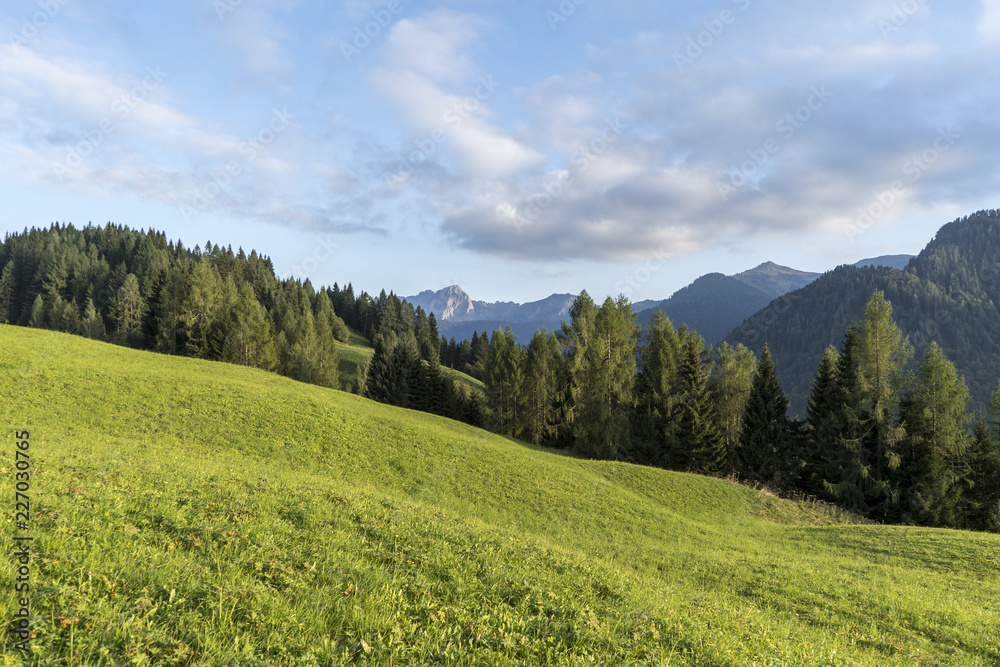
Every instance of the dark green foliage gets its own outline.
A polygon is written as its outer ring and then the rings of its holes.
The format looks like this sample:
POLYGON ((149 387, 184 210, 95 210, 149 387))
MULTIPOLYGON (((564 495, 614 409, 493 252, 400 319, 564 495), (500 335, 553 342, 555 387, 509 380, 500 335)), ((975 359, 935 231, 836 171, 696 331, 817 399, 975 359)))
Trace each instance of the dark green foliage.
POLYGON ((820 497, 829 495, 824 483, 825 479, 838 477, 839 468, 843 465, 842 456, 843 397, 838 370, 840 355, 832 345, 825 351, 817 370, 812 386, 807 407, 807 419, 806 436, 802 441, 801 458, 803 462, 799 485, 803 492, 820 497))
MULTIPOLYGON (((961 527, 967 529, 1000 532, 1000 445, 997 438, 997 429, 992 427, 981 416, 976 422, 966 459, 968 468, 965 480, 966 487, 962 514, 961 527)), ((994 395, 1000 398, 1000 392, 994 395)))
POLYGON ((732 344, 743 343, 758 352, 766 338, 781 369, 781 378, 790 395, 792 412, 803 414, 813 374, 826 346, 836 343, 850 322, 862 319, 867 302, 877 288, 893 305, 899 327, 920 356, 934 339, 968 383, 973 407, 986 406, 1000 373, 1000 307, 1000 211, 982 211, 945 225, 904 271, 887 267, 839 267, 801 289, 784 296, 750 318, 725 339, 732 344))
MULTIPOLYGON (((466 414, 469 400, 436 372, 436 323, 431 316, 422 318, 395 296, 382 294, 377 301, 366 294, 355 295, 352 285, 316 290, 309 281, 277 280, 268 257, 207 243, 190 251, 156 231, 140 232, 109 224, 103 227, 60 225, 8 235, 0 246, 0 321, 69 332, 152 350, 271 369, 295 379, 332 388, 339 386, 337 343, 350 339, 349 323, 371 336, 377 331, 393 331, 399 339, 418 330, 425 344, 421 350, 427 362, 424 373, 411 368, 408 383, 431 392, 414 400, 439 414, 466 414)), ((369 381, 361 368, 353 388, 360 391, 369 381)))
POLYGON ((687 342, 677 375, 676 401, 671 409, 671 419, 676 426, 674 447, 672 457, 679 468, 710 475, 721 475, 726 469, 729 458, 724 442, 717 428, 715 409, 708 387, 709 374, 702 359, 704 350, 700 338, 688 337, 687 342))
POLYGON ((487 390, 488 403, 495 422, 495 430, 500 434, 512 436, 521 432, 520 413, 524 363, 524 353, 509 329, 494 332, 485 364, 484 379, 487 390))
POLYGON ((798 467, 792 459, 793 442, 791 429, 787 415, 788 402, 777 376, 769 347, 765 343, 753 380, 744 411, 739 450, 736 458, 740 475, 747 479, 789 490, 797 481, 798 467))

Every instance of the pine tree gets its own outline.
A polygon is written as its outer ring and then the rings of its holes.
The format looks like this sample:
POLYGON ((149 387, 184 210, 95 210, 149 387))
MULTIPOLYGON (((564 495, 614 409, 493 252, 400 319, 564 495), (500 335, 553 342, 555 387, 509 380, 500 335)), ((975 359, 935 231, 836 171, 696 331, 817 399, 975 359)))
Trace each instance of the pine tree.
POLYGON ((639 456, 641 462, 664 467, 684 468, 684 464, 675 460, 676 446, 676 429, 672 418, 677 397, 678 373, 683 353, 681 340, 668 317, 658 309, 653 315, 644 333, 644 343, 639 350, 639 373, 636 380, 636 411, 634 431, 642 450, 639 456))
POLYGON ((838 367, 840 356, 834 346, 828 346, 817 368, 816 375, 811 387, 807 408, 807 428, 804 440, 805 450, 801 452, 803 468, 799 485, 803 492, 820 497, 830 497, 824 482, 830 474, 831 467, 838 467, 841 463, 843 445, 841 441, 843 406, 839 382, 838 367))
POLYGON ((688 340, 678 374, 678 400, 674 407, 672 418, 676 424, 676 461, 679 467, 694 472, 711 475, 720 475, 725 468, 728 457, 722 438, 717 427, 717 418, 708 385, 709 373, 702 360, 704 345, 700 337, 690 336, 688 340))
POLYGON ((740 475, 744 478, 785 489, 789 488, 798 474, 794 461, 789 461, 789 451, 791 444, 791 434, 787 416, 788 402, 777 376, 768 345, 764 345, 744 412, 738 457, 740 475))
POLYGON ((380 333, 376 334, 373 343, 374 353, 368 365, 364 396, 386 404, 400 405, 404 400, 400 390, 403 384, 403 372, 397 365, 396 349, 399 344, 397 333, 390 331, 384 334, 380 333))
POLYGON ((861 344, 861 326, 857 323, 851 323, 846 332, 837 368, 837 402, 839 406, 839 417, 838 422, 840 447, 835 449, 828 462, 824 483, 826 490, 843 506, 865 515, 870 511, 870 503, 882 495, 884 486, 873 479, 870 462, 871 451, 865 427, 869 420, 868 413, 863 403, 861 387, 859 352, 861 344))
POLYGON ((0 323, 8 323, 13 316, 12 307, 13 307, 15 292, 16 260, 12 259, 3 267, 2 273, 0 273, 0 323))
POLYGON ((903 462, 899 479, 902 497, 901 519, 909 523, 945 527, 956 527, 961 496, 961 474, 966 472, 960 467, 969 445, 966 431, 968 392, 964 380, 959 378, 951 362, 946 359, 937 343, 932 342, 919 365, 914 383, 902 402, 901 421, 906 425, 906 436, 902 444, 903 462))
MULTIPOLYGON (((973 530, 1000 532, 1000 448, 995 427, 991 428, 981 414, 977 421, 966 458, 968 467, 965 492, 963 502, 961 528, 973 530)), ((994 426, 1000 413, 995 411, 1000 405, 1000 386, 991 400, 991 414, 994 426)))
POLYGON ((231 320, 224 344, 225 360, 246 366, 258 367, 267 370, 273 369, 277 362, 274 335, 264 309, 256 299, 253 288, 245 282, 239 289, 237 298, 231 312, 231 320))
POLYGON ((523 378, 523 353, 508 326, 505 330, 497 330, 494 334, 486 361, 484 380, 487 390, 487 399, 496 424, 496 431, 502 435, 515 436, 522 426, 519 420, 519 408, 522 401, 521 397, 523 378))

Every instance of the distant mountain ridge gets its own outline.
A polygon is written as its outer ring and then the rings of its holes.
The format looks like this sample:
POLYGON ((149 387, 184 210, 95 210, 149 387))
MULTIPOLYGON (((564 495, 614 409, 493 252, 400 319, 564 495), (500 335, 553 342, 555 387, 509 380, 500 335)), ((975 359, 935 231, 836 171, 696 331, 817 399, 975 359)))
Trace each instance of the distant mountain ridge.
POLYGON ((427 290, 415 296, 403 297, 415 307, 420 306, 428 313, 433 312, 438 320, 452 323, 467 322, 502 321, 513 323, 558 320, 566 317, 576 295, 568 294, 554 294, 540 300, 523 304, 512 302, 487 302, 474 300, 457 284, 435 291, 427 290))
POLYGON ((733 275, 732 277, 746 284, 754 287, 769 295, 772 299, 802 287, 819 277, 820 273, 800 271, 768 261, 752 269, 733 275))
MULTIPOLYGON (((705 274, 664 300, 645 300, 632 304, 639 323, 645 326, 656 310, 662 310, 677 327, 684 324, 695 330, 711 344, 719 343, 745 320, 766 306, 774 299, 810 284, 823 274, 798 270, 768 261, 748 270, 729 276, 718 273, 705 274)), ((491 332, 509 325, 518 341, 525 345, 536 330, 543 328, 552 331, 558 330, 576 296, 572 294, 553 294, 543 299, 523 304, 512 302, 489 302, 473 300, 459 285, 452 285, 439 290, 427 290, 404 299, 415 307, 419 306, 436 317, 440 333, 447 338, 453 337, 458 341, 471 337, 474 332, 491 332)), ((891 266, 901 268, 909 262, 911 255, 888 255, 859 261, 857 265, 891 266)))

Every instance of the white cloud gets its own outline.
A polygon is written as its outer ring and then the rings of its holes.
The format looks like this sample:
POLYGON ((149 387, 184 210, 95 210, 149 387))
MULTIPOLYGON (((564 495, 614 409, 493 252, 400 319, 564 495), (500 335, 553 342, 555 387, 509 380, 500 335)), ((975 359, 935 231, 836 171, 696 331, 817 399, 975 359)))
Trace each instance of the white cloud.
POLYGON ((467 51, 486 24, 478 17, 439 10, 419 18, 400 20, 392 29, 382 51, 382 64, 371 72, 371 78, 378 91, 401 110, 413 136, 412 142, 420 156, 411 158, 413 148, 407 148, 402 160, 417 168, 427 159, 437 159, 448 150, 458 159, 465 178, 500 178, 542 162, 543 155, 487 120, 491 115, 489 101, 505 84, 479 68, 467 51))

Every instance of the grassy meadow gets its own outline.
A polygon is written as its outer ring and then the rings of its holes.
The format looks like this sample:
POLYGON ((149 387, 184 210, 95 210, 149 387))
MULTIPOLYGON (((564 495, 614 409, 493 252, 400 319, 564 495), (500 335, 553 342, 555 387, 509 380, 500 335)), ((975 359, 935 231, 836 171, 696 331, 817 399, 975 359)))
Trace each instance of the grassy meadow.
MULTIPOLYGON (((5 552, 10 553, 14 533, 14 431, 31 431, 32 655, 20 655, 5 632, 0 665, 226 665, 280 667, 308 665, 999 665, 1000 650, 1000 535, 868 525, 821 506, 780 500, 726 481, 617 463, 585 461, 503 438, 435 416, 380 405, 354 395, 307 385, 254 369, 141 352, 51 332, 2 325, 0 331, 0 422, 3 426, 0 496, 8 500, 0 524, 5 552)), ((0 561, 0 614, 10 620, 17 609, 14 560, 0 561)))

